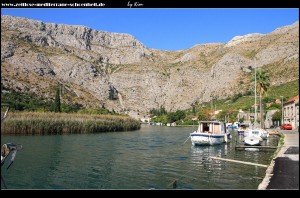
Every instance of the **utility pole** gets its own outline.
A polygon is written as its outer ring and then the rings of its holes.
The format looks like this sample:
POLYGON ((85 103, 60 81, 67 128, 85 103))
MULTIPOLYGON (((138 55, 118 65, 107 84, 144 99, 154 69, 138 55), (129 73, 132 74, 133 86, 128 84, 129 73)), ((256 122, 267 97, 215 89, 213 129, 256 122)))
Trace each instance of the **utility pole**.
POLYGON ((284 116, 282 115, 284 115, 283 102, 283 96, 280 96, 281 98, 282 109, 282 113, 280 114, 282 114, 281 125, 283 124, 284 120, 284 116))
POLYGON ((254 109, 255 107, 254 121, 254 127, 256 125, 257 117, 257 112, 256 97, 256 58, 253 60, 255 61, 254 64, 255 80, 255 92, 254 90, 255 94, 255 106, 254 109))

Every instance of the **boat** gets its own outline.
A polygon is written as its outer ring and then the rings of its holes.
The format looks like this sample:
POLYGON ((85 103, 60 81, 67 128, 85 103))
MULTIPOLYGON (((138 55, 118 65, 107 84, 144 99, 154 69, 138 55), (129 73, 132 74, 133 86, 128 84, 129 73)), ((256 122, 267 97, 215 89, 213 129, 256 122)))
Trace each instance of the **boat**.
POLYGON ((265 140, 269 137, 269 132, 268 131, 264 129, 259 129, 262 131, 261 136, 262 139, 265 140))
POLYGON ((240 126, 240 122, 234 122, 234 124, 232 125, 228 124, 230 125, 227 125, 228 130, 229 128, 234 129, 238 129, 240 126))
POLYGON ((237 130, 237 134, 240 135, 244 135, 244 133, 248 128, 249 130, 249 125, 247 124, 241 123, 238 129, 237 130))
POLYGON ((262 133, 263 133, 261 129, 249 129, 244 132, 244 144, 247 145, 253 146, 260 145, 261 145, 261 144, 263 140, 262 136, 261 138, 262 133))
POLYGON ((269 132, 262 128, 261 128, 257 122, 257 113, 256 96, 257 89, 256 86, 257 86, 256 81, 256 58, 255 60, 254 68, 255 70, 255 91, 254 89, 255 97, 255 102, 254 107, 255 111, 254 116, 254 122, 252 126, 252 129, 247 129, 249 130, 244 131, 244 136, 250 136, 254 135, 263 139, 264 140, 268 138, 269 136, 269 132))
POLYGON ((244 138, 244 144, 247 145, 253 146, 257 146, 261 145, 262 141, 263 141, 261 137, 253 136, 248 136, 244 138))
POLYGON ((231 138, 231 134, 230 133, 227 129, 226 127, 226 123, 221 121, 200 121, 197 130, 191 133, 190 134, 191 141, 193 146, 210 145, 215 145, 224 143, 229 142, 231 138))
POLYGON ((268 138, 267 137, 269 136, 268 130, 267 132, 265 129, 259 128, 256 128, 252 129, 248 129, 244 131, 244 135, 245 137, 248 136, 255 135, 260 137, 264 140, 268 138))
MULTIPOLYGON (((1 148, 1 170, 2 168, 2 167, 5 163, 6 157, 7 159, 10 154, 11 156, 11 158, 7 167, 6 170, 8 170, 13 163, 16 156, 17 151, 22 149, 22 145, 18 144, 19 145, 12 143, 5 143, 7 144, 3 144, 1 148)), ((10 107, 8 104, 2 104, 1 102, 1 123, 3 123, 6 118, 7 118, 10 107), (6 110, 4 114, 2 116, 2 106, 6 106, 6 110)), ((2 184, 7 190, 7 187, 3 176, 1 173, 1 190, 2 188, 2 184)))

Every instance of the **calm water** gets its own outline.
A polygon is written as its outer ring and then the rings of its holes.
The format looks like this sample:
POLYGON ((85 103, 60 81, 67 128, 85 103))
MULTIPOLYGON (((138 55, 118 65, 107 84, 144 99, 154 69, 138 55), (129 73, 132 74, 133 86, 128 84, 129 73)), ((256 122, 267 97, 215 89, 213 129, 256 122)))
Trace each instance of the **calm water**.
MULTIPOLYGON (((6 170, 8 159, 1 170, 2 174, 9 189, 173 189, 173 181, 177 180, 177 189, 256 189, 263 179, 265 175, 266 168, 256 166, 210 159, 212 156, 269 165, 273 156, 274 150, 259 151, 235 150, 236 137, 234 132, 232 142, 223 145, 195 147, 191 145, 190 139, 184 144, 189 135, 196 127, 167 127, 143 125, 139 131, 117 132, 82 135, 32 136, 1 136, 1 145, 8 142, 19 143, 23 145, 23 149, 18 151, 15 161, 8 171, 6 170)), ((268 140, 263 143, 266 145, 277 145, 278 137, 270 136, 268 140)))

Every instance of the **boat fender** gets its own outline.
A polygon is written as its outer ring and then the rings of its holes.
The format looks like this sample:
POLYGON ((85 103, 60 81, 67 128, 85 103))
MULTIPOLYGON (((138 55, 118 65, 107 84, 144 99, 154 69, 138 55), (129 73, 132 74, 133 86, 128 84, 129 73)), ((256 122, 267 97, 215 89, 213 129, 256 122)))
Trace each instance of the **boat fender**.
POLYGON ((227 134, 224 134, 224 141, 227 142, 227 134))

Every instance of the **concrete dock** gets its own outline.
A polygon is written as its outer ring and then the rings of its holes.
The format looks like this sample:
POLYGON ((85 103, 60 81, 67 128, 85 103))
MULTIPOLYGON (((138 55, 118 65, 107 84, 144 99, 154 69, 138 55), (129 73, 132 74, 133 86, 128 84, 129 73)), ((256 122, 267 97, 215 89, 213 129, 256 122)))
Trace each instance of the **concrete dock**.
POLYGON ((273 190, 282 189, 289 190, 287 189, 294 190, 299 190, 299 130, 276 130, 276 132, 282 132, 284 135, 284 143, 280 150, 272 160, 266 171, 265 177, 258 187, 258 190, 273 190))

